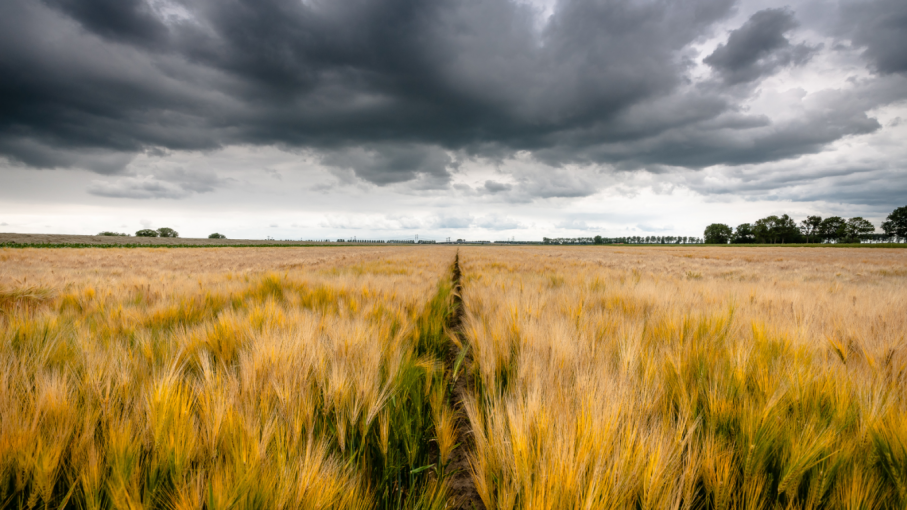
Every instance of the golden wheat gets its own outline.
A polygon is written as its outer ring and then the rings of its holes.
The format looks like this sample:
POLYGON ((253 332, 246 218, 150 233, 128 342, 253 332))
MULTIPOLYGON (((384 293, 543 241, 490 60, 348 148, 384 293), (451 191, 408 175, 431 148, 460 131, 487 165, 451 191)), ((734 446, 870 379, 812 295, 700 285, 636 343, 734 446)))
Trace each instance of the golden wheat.
POLYGON ((906 508, 907 500, 907 253, 895 250, 644 248, 559 248, 465 249, 461 252, 467 337, 473 349, 475 388, 466 403, 474 436, 473 477, 486 508, 568 509, 573 508, 906 508))
POLYGON ((0 506, 26 508, 456 508, 462 505, 448 487, 452 459, 469 425, 473 482, 486 508, 568 509, 767 508, 904 508, 907 504, 907 257, 897 250, 642 248, 464 248, 460 254, 465 312, 461 338, 446 331, 456 307, 450 271, 452 248, 353 248, 0 250, 0 506), (463 404, 469 423, 462 424, 452 401, 456 376, 469 380, 463 404))
POLYGON ((450 249, 429 248, 416 251, 391 248, 162 250, 0 250, 0 506, 35 508, 326 508, 435 507, 446 498, 443 478, 417 472, 436 456, 430 445, 440 443, 442 457, 451 449, 448 412, 437 395, 444 390, 437 353, 448 311, 450 249), (435 440, 435 421, 442 434, 435 440))

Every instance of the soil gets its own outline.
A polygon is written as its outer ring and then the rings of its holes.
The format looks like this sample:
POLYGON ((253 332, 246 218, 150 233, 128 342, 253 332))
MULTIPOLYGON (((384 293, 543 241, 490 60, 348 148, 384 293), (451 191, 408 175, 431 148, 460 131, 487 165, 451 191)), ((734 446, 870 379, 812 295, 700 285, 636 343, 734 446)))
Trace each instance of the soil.
MULTIPOLYGON (((471 391, 474 381, 469 375, 472 371, 473 358, 469 349, 460 368, 459 375, 454 383, 452 395, 456 418, 459 446, 452 453, 447 470, 452 473, 449 481, 451 508, 459 510, 485 510, 484 505, 475 487, 469 462, 469 454, 474 448, 471 434, 469 434, 470 424, 462 403, 465 395, 471 391)), ((459 254, 455 258, 452 277, 454 288, 453 296, 454 304, 454 313, 451 317, 448 327, 452 334, 457 335, 461 344, 468 349, 467 339, 462 330, 464 311, 461 293, 461 272, 459 264, 459 254)), ((447 360, 448 368, 452 371, 459 353, 459 348, 451 341, 447 360)))

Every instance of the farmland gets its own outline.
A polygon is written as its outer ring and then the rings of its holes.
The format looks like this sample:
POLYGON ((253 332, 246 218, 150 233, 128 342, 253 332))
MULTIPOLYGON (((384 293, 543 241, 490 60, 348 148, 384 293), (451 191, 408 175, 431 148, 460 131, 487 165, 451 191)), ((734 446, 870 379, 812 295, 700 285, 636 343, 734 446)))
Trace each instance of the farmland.
POLYGON ((489 508, 903 508, 907 503, 907 357, 907 259, 897 251, 833 250, 659 249, 624 248, 607 250, 534 249, 462 250, 466 334, 474 350, 476 389, 466 402, 475 444, 473 460, 477 490, 489 508))
POLYGON ((849 250, 650 247, 420 247, 397 247, 0 250, 0 506, 14 508, 556 508, 904 508, 907 504, 907 259, 901 250, 849 250))
POLYGON ((131 508, 429 508, 446 495, 437 478, 412 473, 453 446, 434 439, 450 435, 440 348, 450 284, 447 274, 454 252, 442 249, 416 252, 341 248, 320 251, 254 250, 3 251, 2 340, 0 352, 0 503, 14 507, 131 508))

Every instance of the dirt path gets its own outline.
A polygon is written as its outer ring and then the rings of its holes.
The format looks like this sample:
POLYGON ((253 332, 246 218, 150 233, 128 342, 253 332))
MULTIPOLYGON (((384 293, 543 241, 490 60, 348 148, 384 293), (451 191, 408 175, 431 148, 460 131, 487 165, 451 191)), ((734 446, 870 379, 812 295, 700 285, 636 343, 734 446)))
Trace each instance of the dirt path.
MULTIPOLYGON (((459 510, 485 510, 484 505, 476 490, 471 474, 468 455, 473 449, 473 444, 469 421, 462 404, 464 396, 473 389, 472 379, 465 374, 470 374, 473 361, 468 342, 462 328, 464 310, 461 292, 461 272, 459 262, 459 253, 455 258, 452 274, 453 288, 454 312, 448 325, 449 330, 466 350, 465 356, 461 362, 454 381, 451 394, 452 404, 455 410, 459 445, 452 453, 450 463, 446 469, 452 474, 450 480, 451 508, 459 510)), ((447 361, 449 372, 453 375, 461 350, 455 343, 451 341, 447 361)))

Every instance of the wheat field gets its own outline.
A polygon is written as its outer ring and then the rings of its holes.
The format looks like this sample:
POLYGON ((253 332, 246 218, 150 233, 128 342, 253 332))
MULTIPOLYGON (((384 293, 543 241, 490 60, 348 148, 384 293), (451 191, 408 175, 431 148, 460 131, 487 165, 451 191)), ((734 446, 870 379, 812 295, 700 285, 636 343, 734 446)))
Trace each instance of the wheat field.
POLYGON ((461 252, 466 333, 474 352, 477 385, 467 403, 475 447, 471 460, 477 487, 486 508, 574 509, 623 508, 659 509, 678 508, 907 508, 907 256, 895 250, 644 248, 578 249, 468 249, 461 252))
POLYGON ((431 508, 446 500, 443 478, 411 473, 453 446, 435 439, 451 435, 439 349, 450 290, 447 274, 454 252, 443 249, 338 249, 80 250, 3 250, 0 303, 0 505, 16 508, 375 508, 431 508))
POLYGON ((666 247, 416 247, 141 249, 0 249, 0 508, 157 509, 369 509, 402 508, 573 509, 711 509, 907 509, 907 252, 899 250, 666 247))

